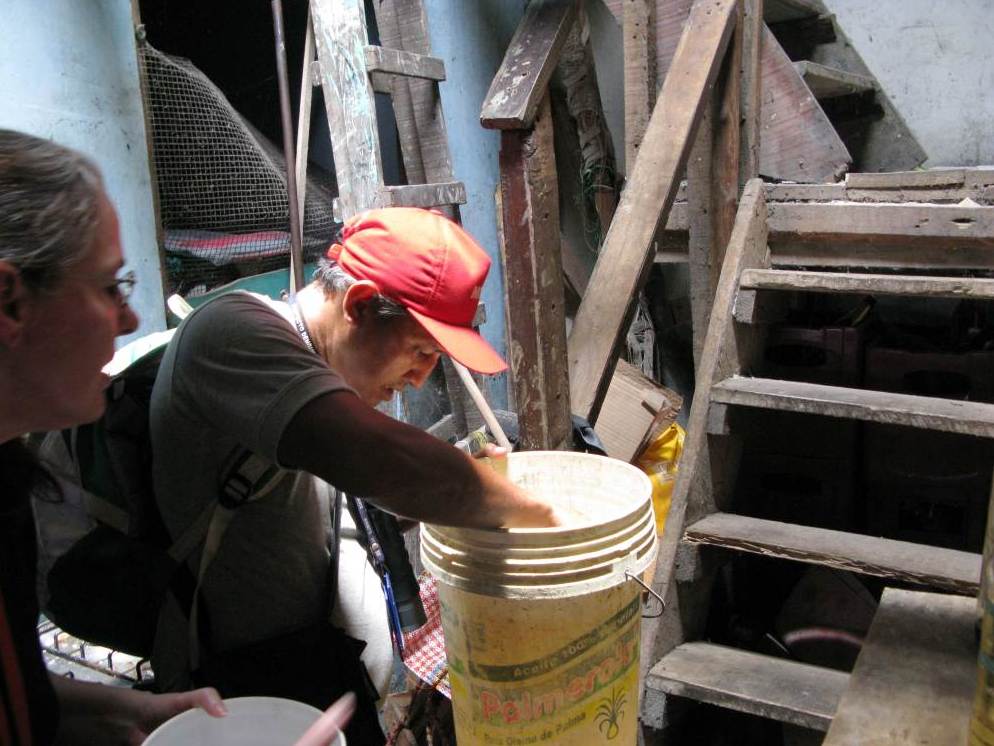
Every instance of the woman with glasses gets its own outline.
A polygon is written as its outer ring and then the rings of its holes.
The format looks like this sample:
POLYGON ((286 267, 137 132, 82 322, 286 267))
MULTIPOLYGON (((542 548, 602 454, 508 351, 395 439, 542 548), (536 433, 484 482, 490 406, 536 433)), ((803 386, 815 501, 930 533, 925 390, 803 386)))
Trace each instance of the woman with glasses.
POLYGON ((165 696, 87 683, 47 674, 36 635, 39 608, 35 593, 36 537, 29 497, 34 485, 50 479, 22 441, 25 433, 60 429, 96 420, 104 410, 104 389, 109 379, 100 370, 113 357, 115 337, 134 331, 139 321, 126 301, 135 281, 132 274, 120 274, 124 263, 115 211, 108 199, 98 170, 88 159, 69 149, 29 135, 0 129, 0 743, 13 746, 55 743, 105 744, 138 743, 163 720, 197 705, 214 715, 225 714, 220 698, 212 688, 165 696))

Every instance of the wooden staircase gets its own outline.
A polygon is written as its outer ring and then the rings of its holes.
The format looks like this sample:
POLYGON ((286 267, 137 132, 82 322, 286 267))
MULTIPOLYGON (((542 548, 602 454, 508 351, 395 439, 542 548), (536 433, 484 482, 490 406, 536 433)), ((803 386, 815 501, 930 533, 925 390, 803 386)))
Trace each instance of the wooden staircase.
POLYGON ((660 552, 655 586, 667 600, 669 620, 644 627, 643 669, 646 673, 645 724, 658 728, 668 725, 670 697, 700 701, 819 730, 827 730, 850 677, 845 673, 702 641, 711 593, 720 565, 743 553, 834 568, 916 588, 969 596, 977 594, 982 556, 952 549, 742 515, 730 511, 741 450, 741 417, 761 409, 898 426, 920 433, 935 431, 994 439, 994 404, 758 377, 766 329, 784 293, 847 294, 931 299, 964 298, 994 300, 994 280, 986 277, 994 267, 994 206, 929 204, 767 203, 767 187, 753 179, 744 189, 719 281, 700 363, 683 459, 660 552), (864 267, 888 267, 888 271, 852 271, 864 267))
POLYGON ((833 14, 829 13, 821 0, 765 0, 764 18, 773 36, 783 48, 794 67, 837 132, 852 161, 852 170, 860 172, 889 172, 913 169, 924 162, 927 156, 872 73, 852 46, 833 14))

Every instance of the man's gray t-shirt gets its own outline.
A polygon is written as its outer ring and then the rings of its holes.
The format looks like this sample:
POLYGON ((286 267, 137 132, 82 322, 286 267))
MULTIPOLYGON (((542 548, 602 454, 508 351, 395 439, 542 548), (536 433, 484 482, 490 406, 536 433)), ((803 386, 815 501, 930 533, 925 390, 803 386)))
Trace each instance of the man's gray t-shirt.
MULTIPOLYGON (((295 328, 290 306, 257 295, 237 291, 214 299, 193 313, 178 330, 163 358, 150 403, 154 486, 161 514, 173 538, 180 536, 218 495, 223 470, 234 452, 245 449, 276 463, 279 443, 288 424, 305 404, 326 393, 350 389, 343 379, 307 348, 295 328)), ((325 618, 328 607, 328 485, 306 473, 291 470, 267 496, 239 507, 203 580, 202 591, 209 613, 213 648, 220 652, 312 624, 325 618)), ((168 690, 188 685, 187 623, 174 604, 169 604, 161 616, 152 663, 158 679, 168 690)), ((363 563, 358 575, 373 575, 361 554, 350 555, 363 563)), ((200 563, 200 548, 188 562, 195 575, 200 563)), ((369 608, 382 607, 382 599, 362 599, 369 608)))

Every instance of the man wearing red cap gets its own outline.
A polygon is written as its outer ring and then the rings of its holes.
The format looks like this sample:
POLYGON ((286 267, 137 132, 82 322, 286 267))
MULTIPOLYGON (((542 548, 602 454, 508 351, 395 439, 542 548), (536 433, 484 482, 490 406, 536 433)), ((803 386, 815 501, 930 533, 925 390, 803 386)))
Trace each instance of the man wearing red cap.
POLYGON ((245 494, 263 495, 236 507, 222 535, 208 533, 203 554, 197 550, 188 564, 200 581, 195 625, 170 601, 162 613, 153 658, 157 679, 167 689, 187 688, 192 680, 216 685, 225 696, 264 694, 295 697, 324 708, 346 689, 360 690, 360 710, 345 734, 361 745, 382 742, 373 707, 376 694, 364 697, 358 638, 368 644, 362 656, 382 694, 393 658, 378 579, 355 542, 343 541, 339 558, 337 598, 329 604, 329 485, 364 497, 399 516, 450 525, 483 527, 555 525, 551 507, 527 495, 485 465, 417 429, 383 415, 374 407, 407 386, 421 387, 444 352, 475 371, 495 374, 507 366, 471 325, 490 263, 485 253, 462 228, 438 213, 412 208, 389 208, 362 213, 349 221, 312 282, 288 304, 247 293, 230 293, 203 305, 181 325, 166 352, 153 393, 151 411, 155 490, 165 522, 175 540, 217 503, 225 504, 232 466, 247 451, 275 469, 260 470, 259 484, 245 484, 245 494), (332 606, 334 619, 351 637, 327 623, 332 606))

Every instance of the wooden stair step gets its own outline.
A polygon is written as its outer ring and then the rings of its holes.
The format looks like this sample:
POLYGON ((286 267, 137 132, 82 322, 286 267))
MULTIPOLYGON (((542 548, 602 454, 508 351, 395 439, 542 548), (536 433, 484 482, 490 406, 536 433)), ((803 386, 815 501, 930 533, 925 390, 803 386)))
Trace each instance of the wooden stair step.
POLYGON ((710 545, 772 557, 828 566, 833 568, 915 584, 962 595, 975 595, 978 590, 981 562, 981 555, 967 552, 845 532, 774 521, 727 513, 713 513, 687 527, 684 538, 687 542, 710 545))
POLYGON ((811 90, 816 99, 824 99, 876 90, 876 82, 872 77, 849 72, 803 59, 794 63, 795 68, 811 90))
POLYGON ((849 680, 847 673, 703 642, 690 642, 676 647, 659 661, 650 671, 646 679, 647 697, 651 697, 653 692, 685 697, 710 704, 821 731, 828 729, 849 680))
POLYGON ((934 298, 970 298, 986 300, 994 299, 994 279, 930 276, 859 274, 832 272, 748 269, 741 272, 740 287, 746 289, 814 292, 818 293, 911 296, 934 298))
POLYGON ((930 246, 949 248, 975 244, 994 249, 994 207, 981 206, 909 203, 903 204, 873 204, 850 202, 820 203, 785 203, 771 202, 768 207, 768 221, 771 244, 780 242, 823 243, 844 243, 899 246, 904 248, 930 246))
POLYGON ((714 384, 710 393, 712 404, 732 405, 853 419, 984 437, 994 438, 994 404, 832 386, 803 382, 733 376, 714 384))
POLYGON ((767 24, 811 18, 820 15, 822 11, 820 5, 813 0, 765 0, 763 7, 763 14, 764 20, 767 24))
POLYGON ((366 45, 365 54, 367 71, 371 73, 391 74, 440 81, 444 81, 446 77, 444 61, 438 58, 375 45, 366 45))

